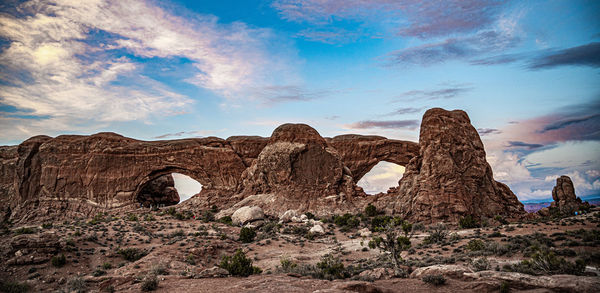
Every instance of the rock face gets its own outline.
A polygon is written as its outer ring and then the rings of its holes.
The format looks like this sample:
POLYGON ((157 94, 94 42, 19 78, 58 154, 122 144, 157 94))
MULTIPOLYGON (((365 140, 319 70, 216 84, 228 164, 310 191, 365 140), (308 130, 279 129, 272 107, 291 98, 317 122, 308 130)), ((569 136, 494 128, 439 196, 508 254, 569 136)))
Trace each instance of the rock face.
POLYGON ((476 130, 470 123, 468 115, 461 110, 448 111, 438 108, 428 110, 424 115, 420 129, 419 154, 410 161, 397 189, 391 193, 396 196, 381 199, 394 201, 393 212, 401 214, 405 217, 414 221, 456 221, 467 214, 477 217, 493 217, 497 215, 508 217, 518 217, 525 214, 523 206, 507 186, 494 180, 491 168, 486 160, 484 147, 476 130))
POLYGON ((180 199, 179 195, 176 189, 175 190, 174 180, 171 174, 167 174, 150 181, 143 186, 137 196, 137 201, 141 203, 147 207, 151 205, 158 205, 162 204, 167 205, 173 205, 179 203, 180 199))
POLYGON ((304 124, 284 124, 275 129, 268 143, 251 166, 245 170, 242 176, 243 184, 242 195, 275 194, 271 201, 254 202, 277 215, 291 209, 303 211, 317 206, 317 200, 331 196, 351 196, 354 192, 355 184, 347 168, 345 168, 340 156, 336 150, 328 145, 324 138, 313 128, 304 124))
POLYGON ((337 136, 327 140, 330 145, 337 150, 340 155, 343 162, 349 169, 355 182, 357 182, 377 164, 382 161, 386 161, 404 166, 407 165, 412 158, 418 155, 419 147, 417 143, 408 141, 394 140, 379 136, 366 136, 350 134, 337 136))
POLYGON ((572 215, 576 211, 580 210, 584 205, 590 206, 587 202, 584 204, 580 198, 576 197, 573 183, 570 177, 564 175, 556 179, 556 185, 552 191, 552 197, 554 201, 551 204, 550 208, 556 208, 563 214, 568 215, 572 215))
POLYGON ((203 184, 202 192, 181 205, 193 209, 206 209, 216 204, 222 215, 231 215, 242 206, 260 206, 268 215, 281 215, 288 210, 295 210, 299 214, 308 211, 318 215, 360 211, 369 202, 416 221, 456 221, 459 217, 470 214, 476 216, 517 216, 524 213, 523 207, 506 185, 494 181, 491 169, 486 160, 481 140, 465 112, 431 109, 424 114, 419 143, 388 139, 377 136, 345 135, 325 139, 313 128, 304 124, 284 124, 275 129, 270 138, 251 136, 232 136, 226 140, 215 137, 158 141, 140 141, 112 133, 100 133, 90 136, 64 135, 53 138, 46 136, 33 137, 16 146, 0 147, 0 198, 7 203, 0 212, 0 218, 26 221, 46 215, 89 216, 103 210, 135 207, 141 204, 173 204, 179 201, 170 174, 175 172, 187 175, 203 184), (367 197, 356 184, 380 160, 407 166, 399 187, 383 196, 367 197))

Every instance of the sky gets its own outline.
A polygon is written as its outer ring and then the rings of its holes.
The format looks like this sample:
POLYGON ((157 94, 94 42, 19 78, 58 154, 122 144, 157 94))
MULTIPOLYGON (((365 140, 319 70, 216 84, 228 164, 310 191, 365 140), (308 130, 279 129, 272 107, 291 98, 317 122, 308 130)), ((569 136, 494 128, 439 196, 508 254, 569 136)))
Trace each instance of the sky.
MULTIPOLYGON (((431 107, 466 110, 481 136, 496 179, 509 185, 521 200, 548 198, 557 176, 570 175, 580 197, 600 193, 600 1, 524 1, 458 0, 436 1, 398 0, 254 0, 239 1, 60 0, 4 1, 0 5, 0 144, 12 146, 34 135, 89 134, 107 130, 142 140, 174 139, 190 137, 245 135, 269 136, 275 127, 286 122, 308 123, 326 137, 349 133, 381 135, 390 138, 418 141, 419 123, 424 112, 431 107)), ((403 168, 380 164, 360 182, 373 190, 385 190, 398 179, 379 180, 401 176, 403 168)))

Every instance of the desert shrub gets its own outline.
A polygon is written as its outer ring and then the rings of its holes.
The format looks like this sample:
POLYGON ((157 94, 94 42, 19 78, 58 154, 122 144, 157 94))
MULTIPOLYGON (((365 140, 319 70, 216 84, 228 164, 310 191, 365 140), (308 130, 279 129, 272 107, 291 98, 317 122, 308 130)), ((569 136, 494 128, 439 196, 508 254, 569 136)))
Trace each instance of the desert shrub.
POLYGON ((491 233, 486 237, 490 238, 494 238, 506 236, 504 235, 498 231, 494 231, 496 232, 491 233))
POLYGON ((468 242, 466 247, 468 250, 475 251, 479 251, 484 249, 485 247, 485 243, 481 240, 477 239, 473 239, 468 242))
POLYGON ((446 282, 446 280, 443 275, 439 274, 434 274, 432 275, 428 275, 423 277, 422 280, 423 282, 437 286, 444 285, 446 282))
POLYGON ((375 206, 371 204, 368 204, 364 211, 367 216, 369 217, 373 217, 377 215, 378 213, 378 212, 375 206))
POLYGON ((217 221, 219 222, 227 225, 233 225, 232 222, 232 220, 230 216, 226 216, 221 218, 217 221))
POLYGON ((494 218, 495 221, 499 222, 499 223, 504 225, 508 224, 508 221, 503 218, 502 216, 498 215, 497 214, 494 218))
POLYGON ((49 229, 53 227, 53 224, 51 223, 43 223, 42 226, 43 229, 49 229))
POLYGON ((546 249, 538 250, 529 260, 524 260, 517 264, 504 268, 511 271, 529 274, 532 275, 549 275, 560 274, 583 275, 585 268, 585 262, 579 258, 576 262, 571 262, 561 257, 556 256, 553 252, 546 249))
POLYGON ((297 266, 298 265, 288 258, 284 257, 280 259, 280 262, 282 271, 287 273, 293 271, 297 266))
POLYGON ((212 211, 208 210, 206 211, 204 211, 202 215, 202 220, 206 223, 211 222, 215 220, 214 213, 212 211))
POLYGON ((159 281, 156 275, 152 274, 149 274, 145 276, 141 284, 141 290, 145 292, 149 291, 153 291, 157 289, 158 287, 159 281))
POLYGON ((172 216, 176 216, 175 215, 177 212, 175 208, 173 207, 171 207, 167 209, 166 212, 168 214, 172 216))
POLYGON ((244 243, 250 243, 255 240, 254 239, 256 235, 256 233, 254 230, 254 229, 246 227, 242 227, 240 231, 239 240, 244 243))
POLYGON ((106 262, 104 263, 103 263, 101 267, 103 268, 101 269, 108 270, 113 268, 111 267, 113 267, 111 263, 106 262))
POLYGON ((23 293, 29 291, 30 288, 28 284, 25 283, 21 283, 13 281, 4 281, 0 280, 0 292, 13 293, 23 293))
POLYGON ((359 226, 360 222, 360 218, 356 216, 346 213, 345 215, 339 216, 340 215, 333 216, 333 222, 343 230, 346 231, 350 230, 359 226))
POLYGON ((306 212, 305 215, 306 215, 308 219, 315 219, 315 215, 310 212, 306 212))
POLYGON ((424 238, 423 243, 426 244, 443 243, 446 239, 449 233, 446 226, 442 224, 438 224, 432 226, 429 231, 429 235, 424 238))
POLYGON ((106 271, 99 268, 95 270, 92 274, 94 277, 98 277, 104 275, 106 275, 107 272, 106 271))
POLYGON ((59 254, 61 255, 56 255, 52 257, 51 262, 53 266, 57 267, 61 267, 65 265, 66 263, 66 258, 64 254, 59 254))
POLYGON ((73 292, 82 293, 87 291, 87 286, 86 282, 83 278, 79 277, 76 277, 68 281, 67 285, 69 289, 69 292, 73 292))
POLYGON ((138 216, 135 214, 128 214, 127 216, 127 220, 130 221, 138 221, 138 216))
POLYGON ((222 260, 219 266, 222 268, 227 270, 231 275, 235 276, 239 276, 246 277, 253 274, 261 274, 261 269, 252 265, 252 260, 246 257, 245 253, 240 249, 238 249, 233 256, 223 256, 222 260))
POLYGON ((462 228, 467 229, 472 228, 476 228, 480 227, 480 225, 476 219, 471 215, 468 215, 464 217, 459 219, 459 226, 462 228))
POLYGON ((119 254, 126 260, 132 262, 136 261, 142 258, 147 255, 147 251, 136 248, 126 248, 124 249, 120 249, 116 252, 119 254))
POLYGON ((487 258, 483 257, 479 258, 472 260, 470 264, 474 271, 478 272, 479 271, 489 270, 490 268, 490 264, 487 258))
POLYGON ((400 264, 402 260, 401 256, 401 252, 407 250, 411 247, 411 243, 410 239, 412 236, 412 224, 403 221, 402 223, 398 224, 402 229, 404 233, 404 236, 398 236, 398 233, 394 224, 397 221, 392 221, 394 222, 389 224, 385 229, 384 237, 375 237, 367 244, 371 249, 378 248, 382 251, 389 252, 393 262, 394 267, 396 271, 400 271, 400 264))
POLYGON ((25 234, 31 234, 35 233, 35 230, 33 228, 29 227, 22 227, 20 228, 15 230, 14 233, 18 235, 25 234))
POLYGON ((153 216, 151 215, 153 214, 145 214, 144 219, 146 221, 153 221, 155 220, 153 216))
POLYGON ((346 278, 350 276, 349 272, 345 269, 343 263, 339 259, 330 254, 326 254, 321 258, 320 262, 318 262, 316 266, 318 270, 319 278, 331 280, 336 279, 341 279, 346 278))
POLYGON ((169 274, 167 269, 165 265, 163 263, 159 263, 151 267, 151 274, 156 275, 154 276, 163 275, 167 275, 169 274))
POLYGON ((179 229, 173 232, 168 236, 171 238, 181 237, 185 236, 185 232, 181 229, 179 229))
POLYGON ((510 291, 510 287, 508 282, 505 281, 501 283, 499 290, 500 293, 509 293, 510 291))

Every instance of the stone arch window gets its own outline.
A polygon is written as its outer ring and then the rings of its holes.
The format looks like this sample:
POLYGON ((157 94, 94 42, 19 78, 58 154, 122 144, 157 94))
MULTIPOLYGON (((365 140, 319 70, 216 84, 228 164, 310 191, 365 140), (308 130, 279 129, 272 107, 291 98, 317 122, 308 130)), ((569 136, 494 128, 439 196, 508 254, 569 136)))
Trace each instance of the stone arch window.
POLYGON ((368 194, 386 193, 390 187, 396 187, 399 185, 399 181, 402 177, 405 171, 405 167, 397 164, 385 161, 380 161, 359 180, 357 184, 359 186, 368 194))
POLYGON ((139 189, 136 196, 136 201, 145 207, 156 206, 166 206, 175 205, 185 201, 201 191, 202 187, 201 183, 191 177, 180 173, 174 172, 172 173, 162 174, 144 183, 139 189))

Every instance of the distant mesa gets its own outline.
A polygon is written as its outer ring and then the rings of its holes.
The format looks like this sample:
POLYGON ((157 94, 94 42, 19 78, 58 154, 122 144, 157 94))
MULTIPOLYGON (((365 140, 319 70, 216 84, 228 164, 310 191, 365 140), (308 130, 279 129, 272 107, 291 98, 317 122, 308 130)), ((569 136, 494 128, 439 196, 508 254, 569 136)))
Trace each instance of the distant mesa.
POLYGON ((424 114, 418 143, 391 139, 379 136, 345 135, 325 139, 313 128, 305 124, 285 124, 277 127, 269 138, 253 136, 236 136, 224 139, 214 137, 153 141, 140 141, 112 133, 101 133, 89 136, 66 135, 53 138, 46 136, 33 137, 16 146, 0 147, 1 170, 0 198, 9 203, 2 214, 16 222, 51 217, 90 216, 100 211, 135 208, 143 204, 171 205, 179 202, 179 196, 173 187, 171 173, 180 173, 191 177, 203 185, 202 191, 181 205, 186 208, 201 210, 216 206, 227 215, 244 206, 258 206, 268 215, 279 216, 288 210, 303 212, 309 211, 317 215, 362 211, 369 202, 390 213, 420 222, 455 221, 469 214, 476 218, 500 215, 510 218, 520 218, 526 214, 522 205, 507 186, 494 180, 480 137, 464 111, 433 108, 424 114), (381 160, 407 167, 406 172, 396 187, 385 194, 370 196, 355 184, 381 160))

